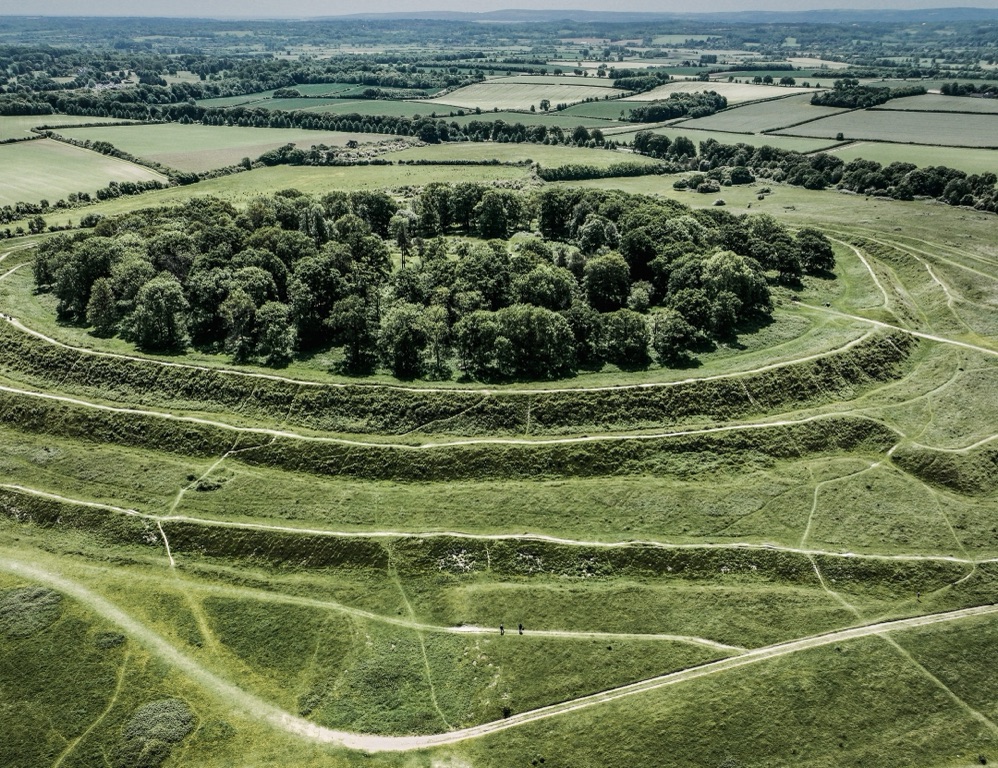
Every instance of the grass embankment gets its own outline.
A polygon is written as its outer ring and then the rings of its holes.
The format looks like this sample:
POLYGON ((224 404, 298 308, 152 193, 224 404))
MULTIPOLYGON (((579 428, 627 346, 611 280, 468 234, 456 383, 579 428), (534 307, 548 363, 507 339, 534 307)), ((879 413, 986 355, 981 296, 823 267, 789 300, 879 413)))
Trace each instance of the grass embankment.
POLYGON ((979 496, 993 493, 998 487, 998 444, 990 442, 962 450, 942 450, 916 445, 902 445, 892 454, 892 460, 905 470, 931 484, 963 494, 979 496))
POLYGON ((844 416, 811 419, 783 424, 745 425, 662 437, 571 439, 564 441, 513 442, 487 441, 422 446, 392 446, 330 438, 300 438, 259 430, 241 430, 216 423, 205 423, 149 412, 117 410, 3 391, 0 395, 0 421, 24 431, 55 434, 101 444, 108 443, 152 448, 189 456, 233 455, 238 461, 315 474, 406 482, 451 479, 513 479, 667 473, 681 476, 716 472, 724 468, 765 466, 775 459, 860 449, 883 452, 898 440, 895 431, 869 418, 844 416))
POLYGON ((906 370, 914 339, 904 333, 882 333, 815 358, 738 375, 639 388, 550 391, 498 391, 424 390, 400 387, 318 385, 146 361, 89 354, 51 344, 0 322, 0 371, 37 386, 50 387, 112 401, 211 413, 229 413, 326 432, 376 434, 536 435, 651 428, 679 424, 695 419, 731 420, 856 396, 858 391, 898 378, 906 370))

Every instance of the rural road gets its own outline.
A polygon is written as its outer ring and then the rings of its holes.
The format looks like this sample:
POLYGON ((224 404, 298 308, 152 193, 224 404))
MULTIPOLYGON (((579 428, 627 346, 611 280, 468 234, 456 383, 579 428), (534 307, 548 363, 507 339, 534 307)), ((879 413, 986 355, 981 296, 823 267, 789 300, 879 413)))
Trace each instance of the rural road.
POLYGON ((368 752, 401 752, 453 744, 636 695, 803 651, 886 633, 912 629, 998 613, 998 605, 988 605, 859 626, 754 649, 734 656, 564 702, 516 714, 504 719, 444 733, 419 736, 388 736, 354 733, 326 728, 286 712, 211 672, 115 605, 86 587, 51 571, 12 558, 5 554, 0 560, 0 570, 43 585, 72 597, 123 630, 155 654, 210 690, 227 704, 288 733, 315 741, 368 752))

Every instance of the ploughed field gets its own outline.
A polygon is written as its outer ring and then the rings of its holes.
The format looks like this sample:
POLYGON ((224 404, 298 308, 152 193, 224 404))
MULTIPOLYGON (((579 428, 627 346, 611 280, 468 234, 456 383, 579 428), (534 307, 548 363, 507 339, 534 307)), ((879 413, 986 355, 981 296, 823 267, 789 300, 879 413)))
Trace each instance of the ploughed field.
MULTIPOLYGON (((754 202, 791 227, 817 226, 835 243, 836 272, 775 292, 774 322, 735 348, 703 356, 701 368, 602 372, 559 382, 495 385, 350 379, 308 366, 274 370, 235 365, 211 355, 153 356, 55 320, 51 296, 34 293, 31 275, 37 237, 7 241, 0 258, 0 670, 7 737, 0 746, 0 765, 229 765, 247 760, 289 765, 959 765, 998 758, 998 681, 995 662, 998 531, 995 526, 998 401, 998 258, 993 217, 961 209, 778 187, 772 197, 754 202)), ((645 191, 678 195, 654 177, 644 177, 645 191)))

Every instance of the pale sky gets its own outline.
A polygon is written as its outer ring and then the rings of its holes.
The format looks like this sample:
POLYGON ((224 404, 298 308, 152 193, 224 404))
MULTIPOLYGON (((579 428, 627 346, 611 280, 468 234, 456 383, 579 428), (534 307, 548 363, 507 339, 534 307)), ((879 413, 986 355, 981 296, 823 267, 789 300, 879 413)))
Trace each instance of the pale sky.
POLYGON ((405 12, 434 10, 487 11, 514 8, 547 9, 581 9, 607 11, 696 12, 757 10, 778 10, 797 11, 809 9, 857 8, 874 9, 908 9, 954 7, 998 8, 998 0, 706 0, 693 4, 685 0, 615 0, 609 3, 604 0, 479 0, 471 4, 466 0, 367 0, 361 4, 353 0, 190 0, 158 0, 154 3, 136 3, 132 0, 0 0, 0 15, 143 16, 234 18, 241 17, 294 18, 363 13, 405 12))

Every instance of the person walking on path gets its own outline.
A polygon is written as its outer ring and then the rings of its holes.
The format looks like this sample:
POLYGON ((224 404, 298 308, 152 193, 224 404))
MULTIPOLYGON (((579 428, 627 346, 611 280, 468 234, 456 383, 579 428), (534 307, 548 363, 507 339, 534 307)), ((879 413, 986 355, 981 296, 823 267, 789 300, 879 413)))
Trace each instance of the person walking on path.
POLYGON ((518 626, 518 631, 520 635, 523 635, 524 628, 522 623, 519 623, 518 626))
POLYGON ((504 626, 502 623, 499 626, 500 634, 502 637, 505 633, 504 626))

